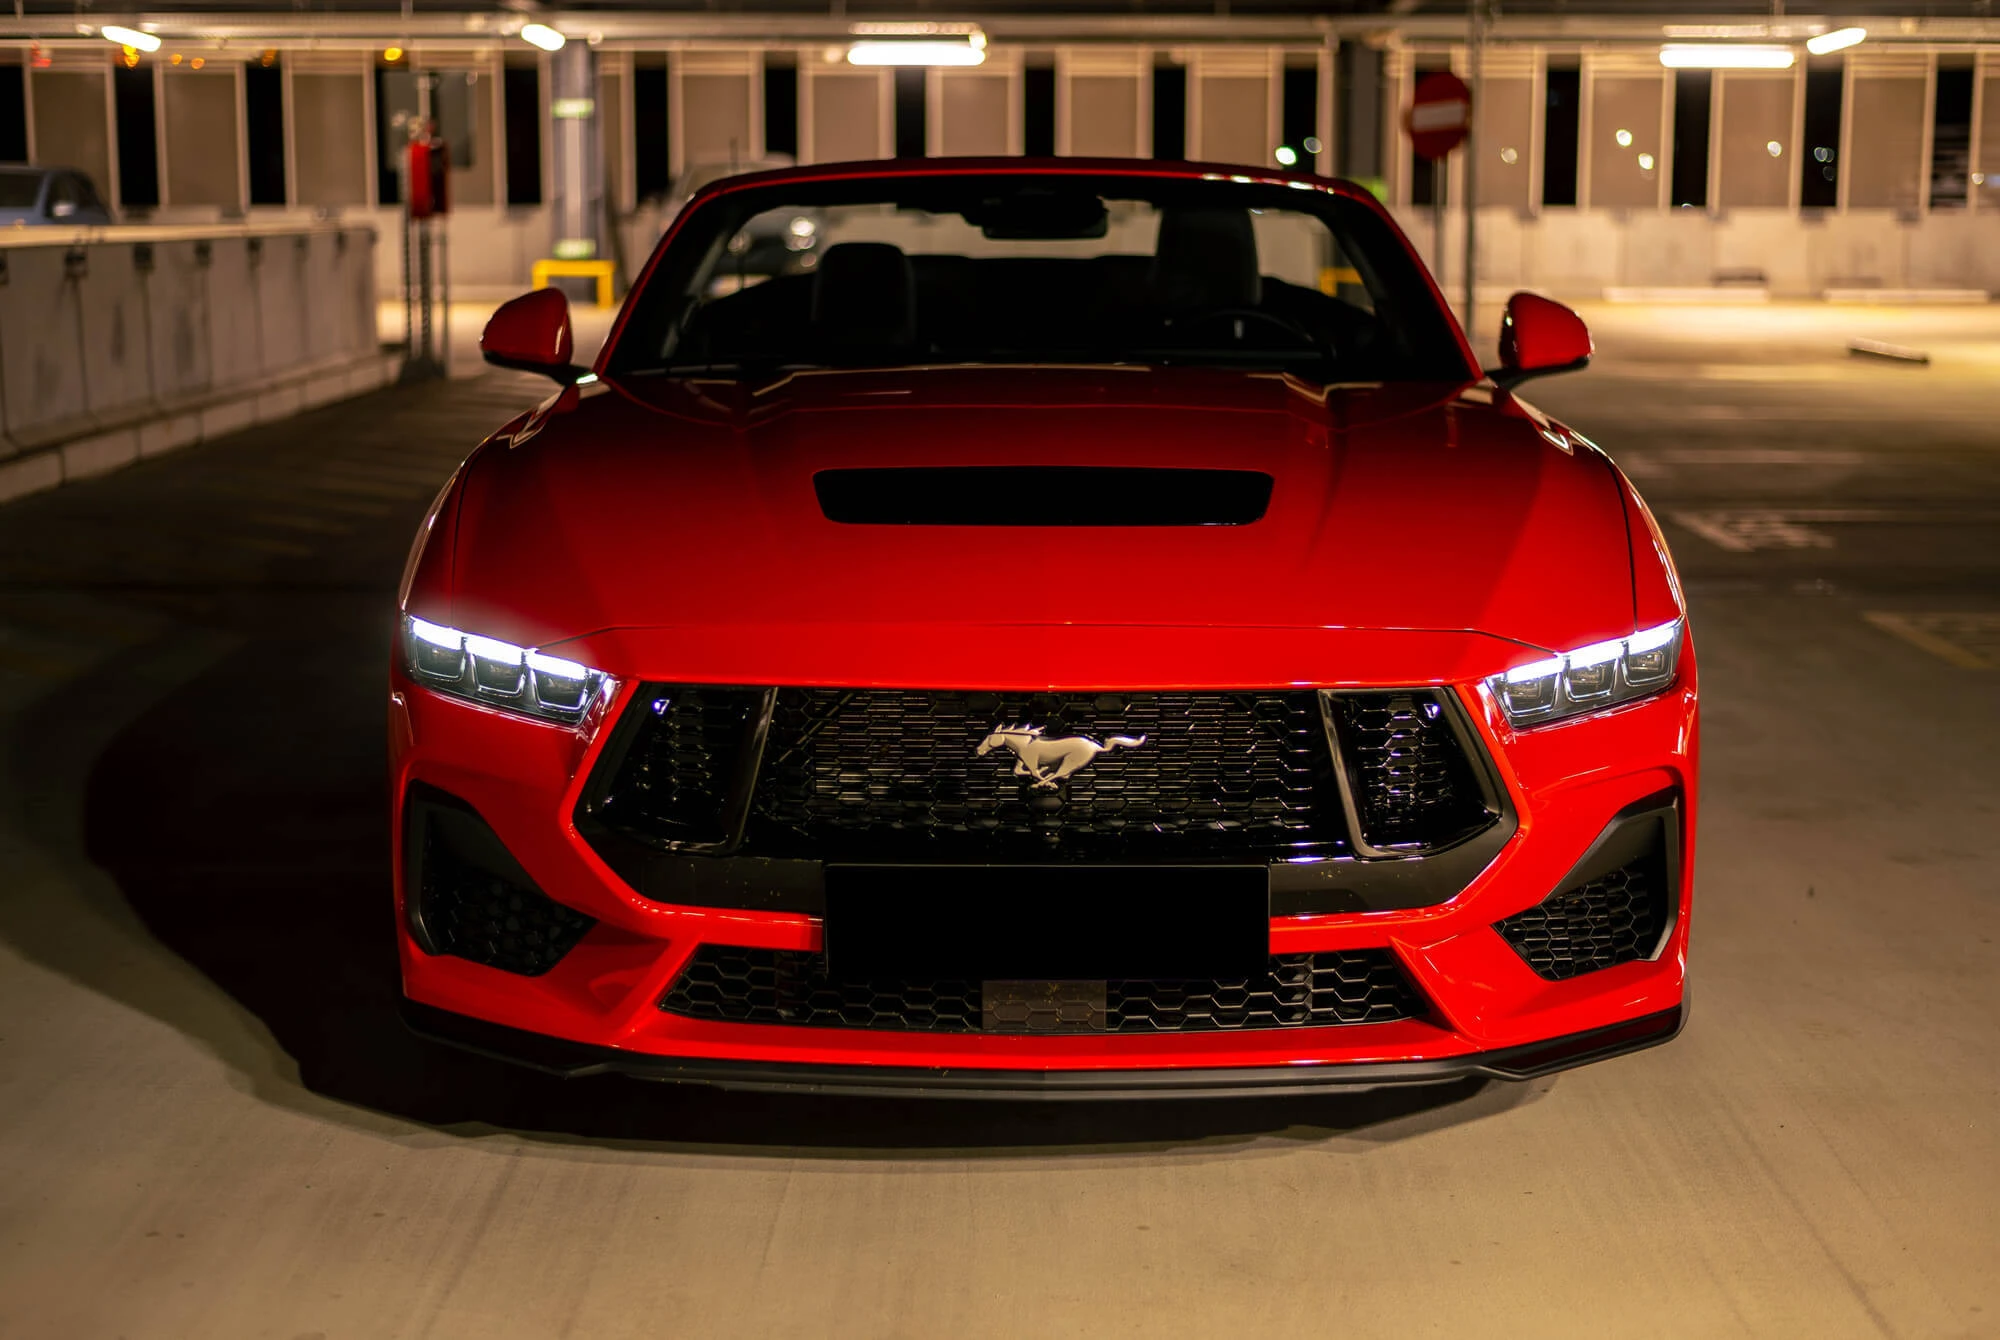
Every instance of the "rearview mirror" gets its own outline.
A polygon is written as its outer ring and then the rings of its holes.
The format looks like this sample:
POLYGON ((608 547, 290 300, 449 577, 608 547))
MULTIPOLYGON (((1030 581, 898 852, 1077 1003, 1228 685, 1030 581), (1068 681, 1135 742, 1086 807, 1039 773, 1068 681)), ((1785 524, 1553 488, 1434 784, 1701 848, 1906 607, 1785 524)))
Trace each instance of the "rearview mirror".
POLYGON ((1594 350, 1585 322, 1572 310, 1560 303, 1525 292, 1517 292, 1508 300, 1499 338, 1500 368, 1487 374, 1500 388, 1508 390, 1533 377, 1580 369, 1587 365, 1594 350))
POLYGON ((572 364, 573 340, 566 297, 557 289, 539 289, 504 303, 492 315, 482 333, 479 346, 486 361, 501 367, 547 375, 565 386, 573 383, 588 370, 572 364))

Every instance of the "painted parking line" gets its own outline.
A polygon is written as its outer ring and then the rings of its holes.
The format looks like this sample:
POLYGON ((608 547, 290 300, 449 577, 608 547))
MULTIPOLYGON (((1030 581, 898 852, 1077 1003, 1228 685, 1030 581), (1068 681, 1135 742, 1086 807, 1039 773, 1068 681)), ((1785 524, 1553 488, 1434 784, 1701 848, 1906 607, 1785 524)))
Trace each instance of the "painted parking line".
POLYGON ((1706 510, 1676 510, 1668 513, 1670 520, 1727 551, 1736 552, 1777 549, 1833 549, 1835 539, 1816 525, 1873 522, 1896 519, 1896 514, 1874 509, 1823 509, 1730 508, 1706 510))
POLYGON ((2000 614, 1975 612, 1899 613, 1869 610, 1862 615, 1867 622, 1955 666, 1967 669, 1992 669, 2000 666, 2000 614))
POLYGON ((1633 478, 1665 478, 1684 468, 1723 468, 1742 467, 1799 469, 1826 468, 1850 469, 1868 464, 1872 456, 1861 450, 1758 447, 1716 447, 1704 448, 1632 449, 1614 453, 1615 461, 1633 478))

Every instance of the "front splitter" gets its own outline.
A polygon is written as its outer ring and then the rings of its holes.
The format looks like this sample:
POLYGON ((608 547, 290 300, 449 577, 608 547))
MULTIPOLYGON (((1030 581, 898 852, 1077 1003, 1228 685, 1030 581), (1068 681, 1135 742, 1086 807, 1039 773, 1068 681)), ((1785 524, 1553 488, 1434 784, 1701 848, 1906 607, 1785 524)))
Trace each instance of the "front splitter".
POLYGON ((1448 1083, 1475 1078, 1526 1080, 1668 1042, 1685 1026, 1686 1004, 1612 1025, 1529 1044, 1437 1060, 1268 1067, 1220 1067, 1167 1069, 1023 1070, 795 1064, 660 1056, 569 1041, 494 1024, 404 999, 401 1012, 408 1027, 419 1036, 568 1079, 604 1074, 733 1090, 875 1097, 1066 1100, 1271 1097, 1448 1083))

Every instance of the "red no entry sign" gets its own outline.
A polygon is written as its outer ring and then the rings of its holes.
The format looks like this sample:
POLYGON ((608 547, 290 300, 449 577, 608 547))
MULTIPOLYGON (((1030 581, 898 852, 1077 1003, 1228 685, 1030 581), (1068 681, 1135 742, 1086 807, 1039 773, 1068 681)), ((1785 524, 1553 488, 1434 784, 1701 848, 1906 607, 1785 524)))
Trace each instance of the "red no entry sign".
POLYGON ((1464 81, 1448 71, 1425 74, 1417 83, 1412 104, 1405 116, 1405 128, 1411 139, 1414 152, 1423 159, 1437 160, 1447 155, 1467 137, 1471 124, 1471 93, 1464 81))

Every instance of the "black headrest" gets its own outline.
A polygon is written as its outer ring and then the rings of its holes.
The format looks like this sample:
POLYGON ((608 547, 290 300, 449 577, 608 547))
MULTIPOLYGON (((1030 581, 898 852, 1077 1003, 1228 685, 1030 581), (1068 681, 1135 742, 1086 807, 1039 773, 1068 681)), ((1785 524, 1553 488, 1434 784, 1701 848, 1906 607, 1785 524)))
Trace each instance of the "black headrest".
POLYGON ((835 244, 821 258, 814 281, 811 318, 823 338, 853 345, 857 351, 906 346, 915 339, 915 293, 910 261, 894 244, 856 242, 835 244))
POLYGON ((1166 311, 1194 311, 1257 306, 1262 294, 1254 232, 1247 209, 1169 208, 1162 213, 1152 274, 1154 301, 1166 311))

